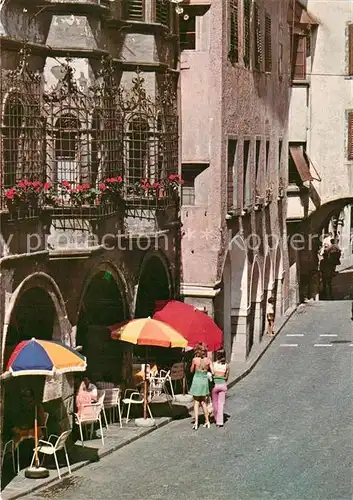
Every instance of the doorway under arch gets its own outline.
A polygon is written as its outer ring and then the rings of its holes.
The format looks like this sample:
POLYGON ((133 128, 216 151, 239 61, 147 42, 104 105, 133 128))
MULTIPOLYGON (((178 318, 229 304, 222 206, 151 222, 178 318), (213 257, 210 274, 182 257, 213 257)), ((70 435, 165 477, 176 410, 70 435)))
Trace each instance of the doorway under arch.
POLYGON ((115 270, 107 268, 97 270, 90 279, 83 293, 77 328, 76 344, 82 346, 82 351, 87 359, 87 374, 94 382, 101 381, 120 383, 125 376, 124 370, 125 366, 124 357, 128 347, 121 342, 111 339, 109 327, 122 322, 128 318, 125 296, 122 285, 115 270))
POLYGON ((142 264, 138 284, 134 317, 137 318, 152 317, 154 313, 157 300, 166 300, 172 297, 172 289, 170 275, 166 261, 158 254, 153 254, 145 258, 142 264))
POLYGON ((275 268, 274 277, 275 281, 274 286, 275 308, 275 317, 281 317, 283 313, 283 259, 282 250, 279 244, 276 249, 275 258, 275 268))
POLYGON ((241 235, 237 234, 230 243, 229 248, 229 256, 231 276, 230 279, 230 296, 231 318, 231 357, 233 360, 237 358, 245 359, 247 348, 247 326, 248 304, 248 262, 246 244, 241 235))
MULTIPOLYGON (((167 300, 173 297, 173 290, 167 261, 161 253, 152 253, 147 255, 142 263, 139 278, 136 297, 134 318, 141 318, 152 317, 154 313, 157 301, 162 300, 167 300)), ((170 366, 175 362, 180 362, 181 350, 158 347, 154 347, 149 350, 149 362, 157 363, 157 366, 170 366)), ((134 362, 145 362, 146 350, 145 346, 134 346, 134 362)))
MULTIPOLYGON (((23 281, 13 294, 6 315, 3 336, 2 372, 6 370, 7 362, 18 343, 34 338, 42 340, 58 340, 65 341, 66 332, 63 331, 63 325, 66 314, 63 300, 60 292, 53 279, 44 273, 37 273, 30 276, 23 281)), ((4 383, 2 390, 1 402, 2 416, 1 421, 2 443, 6 442, 13 437, 13 428, 19 426, 24 413, 22 409, 27 406, 25 395, 29 390, 38 398, 43 396, 44 377, 23 376, 11 378, 4 383)), ((49 428, 55 432, 58 421, 62 421, 61 416, 66 417, 68 416, 58 399, 46 403, 44 410, 49 413, 49 428)), ((11 478, 11 469, 5 465, 2 476, 3 484, 11 478)), ((27 442, 19 451, 22 456, 22 466, 26 454, 27 442)))
POLYGON ((266 318, 267 314, 268 300, 272 294, 272 290, 274 285, 273 274, 273 267, 272 263, 271 254, 268 252, 265 258, 264 270, 263 293, 263 312, 262 335, 265 331, 266 327, 266 318))
POLYGON ((259 342, 261 335, 261 329, 262 321, 261 312, 262 290, 261 275, 259 265, 257 260, 255 260, 252 267, 250 289, 250 304, 249 327, 249 331, 247 345, 247 355, 250 352, 255 342, 259 342))

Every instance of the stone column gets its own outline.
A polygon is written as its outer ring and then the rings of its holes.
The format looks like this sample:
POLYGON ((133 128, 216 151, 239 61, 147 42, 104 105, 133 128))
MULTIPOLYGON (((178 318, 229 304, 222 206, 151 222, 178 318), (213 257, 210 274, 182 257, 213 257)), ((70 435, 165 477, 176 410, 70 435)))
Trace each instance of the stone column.
POLYGON ((238 309, 232 309, 231 321, 232 341, 231 361, 235 361, 244 362, 247 357, 247 348, 248 326, 248 316, 250 311, 250 307, 248 310, 238 309))
POLYGON ((260 342, 262 334, 261 329, 262 331, 262 300, 255 303, 254 306, 254 345, 258 344, 260 342))
POLYGON ((283 279, 277 279, 275 284, 276 296, 275 294, 276 300, 275 319, 276 319, 280 318, 283 314, 283 302, 282 295, 283 279))

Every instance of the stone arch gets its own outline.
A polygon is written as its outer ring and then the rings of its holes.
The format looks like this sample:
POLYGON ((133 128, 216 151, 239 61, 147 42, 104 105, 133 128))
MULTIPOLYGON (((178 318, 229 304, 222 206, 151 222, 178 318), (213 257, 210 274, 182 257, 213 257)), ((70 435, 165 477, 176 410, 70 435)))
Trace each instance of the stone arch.
POLYGON ((262 277, 260 267, 257 258, 255 258, 252 267, 251 271, 250 294, 250 303, 249 326, 249 332, 247 346, 247 355, 250 352, 254 344, 259 342, 261 335, 262 318, 261 313, 261 304, 263 295, 262 284, 262 277))
POLYGON ((137 286, 135 292, 135 299, 134 318, 153 316, 156 301, 167 299, 173 297, 173 286, 170 269, 170 266, 166 257, 161 251, 150 251, 145 255, 141 263, 137 286))
POLYGON ((122 322, 130 317, 126 297, 126 284, 120 272, 110 262, 102 262, 91 271, 85 281, 81 295, 78 313, 76 332, 76 345, 82 345, 83 354, 87 357, 87 368, 88 374, 95 382, 103 380, 116 383, 120 383, 125 378, 123 374, 126 353, 131 352, 131 348, 123 343, 111 339, 109 327, 122 322))
POLYGON ((276 247, 275 258, 275 263, 274 280, 278 280, 282 279, 283 275, 283 257, 282 250, 280 244, 276 247))
POLYGON ((276 302, 275 305, 275 318, 282 316, 283 312, 283 258, 282 249, 279 243, 276 249, 275 256, 275 263, 274 280, 275 278, 273 293, 276 302))
POLYGON ((273 267, 272 258, 270 252, 268 252, 265 258, 264 268, 264 272, 263 274, 264 278, 263 283, 263 289, 264 291, 269 290, 271 290, 273 286, 273 279, 274 281, 273 272, 273 267))
POLYGON ((221 292, 222 294, 219 314, 216 319, 218 323, 223 330, 223 338, 224 348, 226 351, 227 359, 230 359, 231 355, 232 347, 232 322, 231 293, 231 262, 230 253, 228 252, 225 259, 223 267, 222 278, 222 287, 221 292))
POLYGON ((245 242, 241 235, 236 235, 232 240, 230 244, 231 277, 231 303, 232 311, 237 311, 246 312, 248 305, 248 262, 245 242))
MULTIPOLYGON (((22 299, 32 290, 40 290, 39 295, 45 294, 52 304, 54 313, 53 321, 52 338, 63 342, 67 344, 71 345, 71 327, 67 318, 65 303, 59 288, 54 279, 45 273, 41 272, 37 272, 29 276, 21 282, 12 295, 10 301, 6 308, 2 342, 2 361, 4 361, 5 348, 9 332, 12 324, 11 321, 15 319, 16 308, 20 306, 22 299)), ((38 310, 38 315, 40 314, 40 310, 38 310)))
POLYGON ((94 267, 89 273, 86 278, 80 298, 78 310, 77 312, 76 323, 78 322, 84 298, 88 288, 92 280, 98 273, 103 272, 110 273, 115 281, 118 285, 120 289, 123 298, 124 314, 127 317, 131 317, 132 310, 129 310, 127 298, 128 292, 127 293, 128 287, 125 278, 121 272, 110 262, 101 262, 98 266, 94 267))
POLYGON ((230 270, 230 283, 228 283, 229 291, 229 299, 231 311, 231 360, 244 360, 246 356, 247 346, 247 327, 248 305, 248 262, 246 244, 242 236, 238 234, 230 241, 228 256, 225 261, 225 269, 230 270))

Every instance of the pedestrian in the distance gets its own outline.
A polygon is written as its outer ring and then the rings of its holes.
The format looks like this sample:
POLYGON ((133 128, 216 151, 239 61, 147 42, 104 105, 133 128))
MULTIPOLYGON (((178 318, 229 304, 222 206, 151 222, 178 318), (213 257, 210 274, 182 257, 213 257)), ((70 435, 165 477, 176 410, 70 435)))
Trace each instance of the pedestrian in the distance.
POLYGON ((274 308, 275 300, 272 296, 268 299, 267 314, 267 334, 270 336, 274 335, 274 330, 273 332, 274 324, 274 317, 275 319, 274 308))
POLYGON ((211 370, 211 362, 207 355, 207 349, 205 345, 200 343, 195 348, 195 352, 190 369, 191 373, 194 373, 192 384, 190 389, 190 393, 194 399, 194 406, 195 422, 193 427, 194 431, 198 429, 198 421, 199 407, 201 403, 205 418, 204 427, 209 428, 210 426, 209 417, 206 400, 210 393, 209 388, 209 383, 208 374, 211 370))
POLYGON ((229 366, 226 360, 226 354, 224 349, 221 349, 216 352, 216 360, 213 364, 212 369, 213 373, 214 387, 212 391, 212 401, 213 413, 214 417, 217 427, 223 427, 224 423, 224 407, 227 390, 227 382, 229 375, 229 366))

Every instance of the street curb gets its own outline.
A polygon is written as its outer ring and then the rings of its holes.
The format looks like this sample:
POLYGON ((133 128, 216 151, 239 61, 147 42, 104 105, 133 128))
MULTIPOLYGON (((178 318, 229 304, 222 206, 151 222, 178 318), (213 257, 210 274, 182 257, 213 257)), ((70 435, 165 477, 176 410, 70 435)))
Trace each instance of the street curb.
MULTIPOLYGON (((172 421, 172 418, 168 417, 165 421, 156 424, 154 427, 148 428, 139 434, 128 439, 122 443, 120 443, 102 452, 99 456, 99 461, 103 458, 145 436, 151 433, 160 428, 164 427, 172 421)), ((70 476, 68 471, 61 474, 61 480, 57 477, 51 479, 47 482, 43 484, 35 486, 31 488, 16 494, 7 497, 6 500, 15 500, 21 498, 30 494, 40 489, 45 488, 50 485, 61 482, 64 477, 70 476)), ((78 464, 71 465, 71 471, 74 472, 86 466, 95 462, 88 460, 78 464)), ((2 500, 1 492, 0 494, 0 500, 2 500)))
POLYGON ((249 367, 245 369, 246 370, 228 383, 228 389, 232 388, 235 385, 249 374, 250 374, 260 360, 269 348, 272 343, 280 332, 290 319, 297 310, 300 303, 288 309, 287 311, 281 320, 279 325, 276 329, 276 333, 271 337, 269 341, 264 348, 253 361, 249 367))
MULTIPOLYGON (((297 310, 300 304, 299 304, 289 309, 288 310, 283 317, 279 325, 276 329, 276 333, 269 341, 247 369, 233 380, 228 383, 228 389, 232 388, 236 384, 250 374, 282 329, 297 310)), ((102 452, 99 456, 99 460, 145 436, 155 431, 156 430, 165 426, 172 422, 172 418, 166 418, 166 420, 151 428, 148 428, 139 434, 128 439, 122 443, 120 443, 102 452)), ((63 473, 61 479, 54 478, 44 484, 39 485, 27 490, 9 497, 5 500, 16 500, 48 486, 56 483, 60 483, 62 479, 69 475, 69 471, 63 473)), ((71 466, 72 473, 94 462, 88 460, 79 464, 71 466)), ((0 494, 0 500, 2 500, 1 492, 0 494)))

